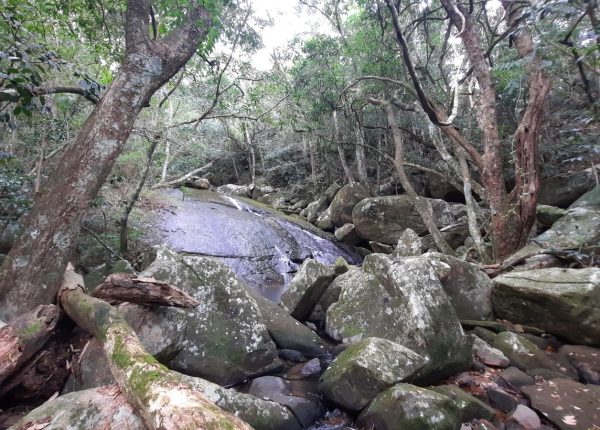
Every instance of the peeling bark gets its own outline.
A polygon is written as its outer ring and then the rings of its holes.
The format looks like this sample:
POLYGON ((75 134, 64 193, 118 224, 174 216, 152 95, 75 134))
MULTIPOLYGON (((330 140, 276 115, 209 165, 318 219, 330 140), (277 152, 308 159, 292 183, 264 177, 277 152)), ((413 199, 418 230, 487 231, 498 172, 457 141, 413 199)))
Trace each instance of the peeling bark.
POLYGON ((59 294, 60 302, 68 315, 81 327, 92 334, 102 343, 104 351, 108 359, 111 372, 124 396, 148 428, 157 430, 192 429, 216 429, 229 430, 236 429, 251 430, 250 426, 238 418, 227 413, 209 401, 206 397, 161 364, 156 359, 146 352, 136 334, 116 309, 104 301, 85 295, 83 288, 83 278, 74 271, 70 264, 65 273, 59 294))
POLYGON ((135 276, 123 273, 117 273, 108 276, 103 283, 96 287, 92 293, 92 296, 103 300, 111 304, 115 304, 127 302, 145 305, 157 305, 170 306, 184 308, 192 308, 198 306, 200 303, 185 292, 176 287, 164 282, 149 278, 139 278, 135 276))
POLYGON ((10 324, 5 326, 0 329, 0 386, 2 386, 3 382, 31 358, 46 342, 52 333, 59 318, 59 309, 53 305, 40 305, 32 311, 17 318, 10 324))

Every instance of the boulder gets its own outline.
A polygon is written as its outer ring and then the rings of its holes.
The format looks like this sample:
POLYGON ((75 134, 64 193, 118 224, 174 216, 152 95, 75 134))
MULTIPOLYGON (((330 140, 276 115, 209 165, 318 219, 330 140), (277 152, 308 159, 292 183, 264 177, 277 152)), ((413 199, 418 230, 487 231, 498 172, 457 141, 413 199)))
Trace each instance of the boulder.
POLYGON ((600 185, 596 185, 596 187, 583 195, 579 198, 572 204, 568 207, 571 209, 573 208, 586 207, 600 207, 600 185))
POLYGON ((473 342, 473 346, 472 350, 474 358, 478 361, 487 366, 492 367, 507 368, 510 364, 510 360, 505 356, 503 352, 498 349, 492 347, 478 337, 471 334, 473 342))
POLYGON ((0 253, 8 253, 11 248, 15 242, 19 237, 23 229, 21 224, 17 221, 13 221, 1 226, 0 227, 0 253))
POLYGON ((211 188, 211 184, 209 180, 206 178, 197 178, 190 181, 185 184, 188 187, 203 190, 208 190, 211 188))
POLYGON ((271 401, 249 394, 242 393, 232 389, 227 389, 199 378, 181 375, 184 380, 206 396, 212 402, 224 410, 239 417, 250 425, 256 430, 282 430, 280 429, 299 430, 302 428, 292 411, 275 401, 271 401))
POLYGON ((553 206, 545 205, 538 205, 536 209, 536 219, 539 224, 544 227, 548 228, 552 226, 557 220, 566 215, 567 211, 564 209, 553 206))
POLYGON ((278 192, 269 193, 261 196, 256 199, 256 200, 264 204, 266 204, 276 209, 279 209, 287 206, 287 200, 286 196, 282 193, 278 192))
POLYGON ((390 245, 383 243, 375 241, 369 241, 369 246, 374 253, 390 254, 394 251, 394 247, 390 245))
POLYGON ((334 339, 348 343, 354 342, 367 337, 378 337, 392 341, 408 348, 430 361, 419 372, 418 379, 428 380, 445 377, 469 367, 471 361, 470 346, 463 332, 458 318, 431 264, 425 259, 413 257, 396 260, 382 254, 371 254, 365 258, 362 269, 352 270, 343 275, 343 287, 338 301, 329 307, 326 318, 326 332, 334 339))
POLYGON ((335 273, 332 267, 326 266, 312 259, 307 259, 303 263, 295 275, 281 299, 282 303, 289 309, 291 316, 301 321, 305 321, 310 315, 313 309, 323 293, 335 277, 335 273))
POLYGON ((63 394, 96 388, 117 383, 116 382, 110 371, 108 361, 106 357, 101 343, 93 337, 84 348, 81 353, 78 360, 73 365, 73 371, 67 380, 62 392, 63 394))
POLYGON ((532 408, 536 409, 561 430, 582 429, 591 429, 600 428, 600 410, 598 406, 600 402, 600 386, 586 385, 567 379, 557 378, 534 385, 522 387, 521 391, 529 398, 532 408))
POLYGON ((523 404, 519 404, 516 408, 514 412, 509 416, 509 421, 515 422, 523 428, 529 430, 537 429, 541 427, 541 421, 538 415, 531 409, 523 404))
POLYGON ((331 346, 326 343, 315 333, 292 317, 281 307, 259 295, 259 293, 249 290, 249 292, 256 301, 262 315, 269 334, 279 349, 289 349, 297 351, 308 357, 325 357, 330 355, 332 351, 331 346))
POLYGON ((331 230, 335 227, 334 226, 331 219, 331 213, 329 208, 328 208, 320 214, 315 222, 315 226, 323 230, 331 230))
MULTIPOLYGON (((354 271, 359 270, 357 267, 345 265, 346 272, 339 274, 324 291, 309 318, 309 321, 313 322, 316 324, 323 324, 324 326, 327 311, 331 305, 339 300, 339 297, 342 290, 347 283, 352 282, 353 277, 347 273, 354 271)), ((337 271, 341 271, 341 268, 337 271)))
POLYGON ((322 195, 316 200, 308 204, 306 208, 306 217, 308 221, 313 224, 317 221, 318 217, 327 209, 330 203, 325 196, 322 195))
POLYGON ((542 178, 538 198, 538 203, 541 204, 562 207, 566 207, 573 203, 585 193, 593 189, 596 184, 590 168, 579 172, 554 175, 542 178))
POLYGON ((351 245, 355 245, 359 243, 361 239, 356 232, 353 224, 349 223, 336 229, 334 233, 335 236, 338 241, 351 245))
POLYGON ((352 183, 346 185, 339 190, 331 202, 329 208, 332 224, 338 228, 345 224, 353 222, 353 208, 361 201, 369 197, 370 195, 369 191, 363 186, 357 183, 352 183))
POLYGON ((319 379, 319 390, 326 398, 347 409, 358 411, 363 409, 376 395, 398 382, 410 381, 417 371, 428 361, 409 349, 388 340, 372 337, 360 341, 350 346, 337 357, 319 379))
POLYGON ((423 244, 421 238, 413 229, 407 228, 401 234, 395 249, 392 254, 393 257, 403 257, 418 256, 423 253, 423 244))
POLYGON ((429 389, 452 399, 455 404, 459 409, 461 413, 461 422, 468 422, 474 419, 480 418, 490 420, 495 416, 496 412, 493 408, 483 402, 465 391, 456 385, 439 385, 441 386, 430 387, 429 389))
POLYGON ((567 357, 569 361, 578 371, 581 378, 584 382, 593 384, 600 385, 600 349, 590 347, 581 345, 563 345, 558 351, 559 354, 567 357))
POLYGON ((522 336, 511 332, 506 331, 498 334, 493 346, 505 354, 513 365, 531 375, 531 372, 542 369, 553 372, 572 379, 578 379, 578 373, 569 363, 566 359, 557 354, 540 350, 537 346, 522 336))
POLYGON ((457 430, 461 423, 461 412, 452 399, 446 396, 430 390, 407 384, 397 384, 377 396, 359 417, 358 422, 364 428, 373 428, 379 430, 457 430))
POLYGON ((248 185, 225 184, 217 188, 217 192, 223 194, 232 196, 245 197, 251 197, 252 191, 252 187, 248 185))
MULTIPOLYGON (((367 240, 377 241, 391 245, 396 245, 400 239, 405 229, 410 228, 419 235, 428 233, 419 215, 407 195, 368 198, 363 200, 355 206, 352 212, 352 219, 348 221, 353 223, 359 236, 367 240)), ((464 215, 464 205, 447 203, 442 200, 430 199, 432 206, 435 220, 438 227, 448 226, 456 223, 460 217, 464 215)))
MULTIPOLYGON (((319 417, 322 408, 319 401, 317 393, 311 399, 294 395, 290 382, 278 377, 272 376, 264 376, 254 379, 251 383, 248 389, 249 394, 262 399, 278 403, 288 408, 293 414, 301 426, 301 428, 305 428, 309 426, 319 417)), ((278 427, 282 428, 288 429, 288 427, 278 427)))
POLYGON ((76 430, 109 429, 145 430, 146 427, 141 419, 137 416, 116 385, 108 386, 70 393, 49 400, 30 412, 17 423, 12 429, 76 430))
POLYGON ((459 318, 463 320, 488 320, 493 319, 493 311, 492 294, 493 284, 488 275, 484 272, 476 265, 470 263, 441 253, 427 253, 422 257, 432 260, 437 260, 447 264, 450 268, 448 275, 441 279, 443 287, 451 302, 459 318))
POLYGON ((497 316, 513 322, 535 326, 575 343, 594 345, 600 344, 600 268, 572 269, 549 268, 522 272, 504 274, 495 278, 493 293, 494 309, 497 316))
POLYGON ((286 376, 287 380, 294 380, 313 379, 322 373, 322 369, 320 361, 318 358, 314 358, 314 359, 301 363, 295 365, 287 371, 286 376))
POLYGON ((184 290, 201 303, 198 307, 186 311, 186 323, 187 327, 182 343, 182 350, 169 362, 170 367, 193 376, 200 376, 222 385, 227 385, 240 382, 251 376, 261 374, 280 366, 276 348, 268 333, 256 301, 249 295, 246 287, 225 264, 213 259, 205 257, 179 255, 165 247, 158 247, 156 260, 140 275, 168 282, 184 290))

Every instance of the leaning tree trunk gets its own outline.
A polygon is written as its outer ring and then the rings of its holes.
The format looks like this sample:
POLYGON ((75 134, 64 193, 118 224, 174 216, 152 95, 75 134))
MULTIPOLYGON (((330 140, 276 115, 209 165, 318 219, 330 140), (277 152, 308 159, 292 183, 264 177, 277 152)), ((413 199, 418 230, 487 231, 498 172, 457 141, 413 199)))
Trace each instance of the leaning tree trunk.
POLYGON ((149 19, 151 12, 150 0, 129 0, 126 16, 126 56, 121 68, 114 81, 99 102, 70 147, 64 151, 60 166, 36 200, 31 214, 27 217, 23 233, 3 263, 0 279, 0 319, 10 319, 33 308, 39 304, 50 303, 54 301, 65 267, 74 248, 84 214, 106 178, 129 136, 139 112, 147 105, 153 93, 171 78, 192 56, 210 28, 210 19, 205 9, 199 6, 189 11, 187 21, 163 39, 154 41, 149 39, 149 19))
POLYGON ((334 109, 332 114, 334 137, 334 142, 337 148, 341 164, 347 180, 350 184, 355 182, 351 172, 348 166, 344 149, 340 140, 339 131, 339 126, 338 119, 337 110, 334 109))
POLYGON ((83 278, 69 265, 65 273, 59 295, 61 304, 68 315, 81 327, 92 334, 101 342, 109 364, 110 371, 122 391, 124 396, 149 429, 173 430, 180 429, 251 430, 250 426, 238 418, 227 413, 212 403, 202 394, 158 362, 153 356, 147 353, 134 331, 115 308, 103 301, 89 296, 83 291, 83 278))

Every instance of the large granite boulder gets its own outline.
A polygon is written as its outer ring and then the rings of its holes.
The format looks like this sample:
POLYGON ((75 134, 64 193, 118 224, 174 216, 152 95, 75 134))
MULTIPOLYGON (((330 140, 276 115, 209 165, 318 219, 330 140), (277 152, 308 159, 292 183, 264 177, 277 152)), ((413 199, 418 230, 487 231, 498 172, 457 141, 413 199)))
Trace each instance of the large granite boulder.
POLYGON ((492 294, 493 284, 488 275, 477 266, 468 262, 440 253, 427 253, 422 257, 432 260, 438 260, 450 266, 450 270, 447 276, 442 280, 442 284, 459 318, 463 320, 484 320, 493 319, 493 313, 492 294))
POLYGON ((579 172, 562 174, 549 176, 542 178, 538 198, 539 204, 549 205, 561 207, 567 207, 585 193, 593 189, 596 184, 591 168, 579 172))
MULTIPOLYGON (((395 246, 401 238, 403 232, 409 227, 419 235, 424 234, 427 230, 408 196, 407 195, 368 198, 361 201, 354 208, 352 212, 352 218, 349 222, 353 223, 359 236, 367 240, 372 240, 395 246)), ((450 204, 442 200, 430 199, 436 223, 439 227, 455 224, 464 214, 464 205, 456 204, 450 204)))
POLYGON ((345 224, 353 222, 353 209, 360 201, 369 197, 370 195, 369 191, 363 186, 357 183, 352 183, 346 185, 339 190, 333 199, 329 207, 331 221, 335 227, 340 227, 345 224))
POLYGON ((252 187, 248 185, 225 184, 217 188, 217 192, 223 194, 232 196, 245 197, 251 197, 252 193, 252 187))
POLYGON ((595 345, 600 344, 600 268, 572 269, 549 268, 522 272, 509 273, 494 278, 493 300, 496 316, 515 322, 537 327, 576 343, 595 345))
POLYGON ((456 385, 439 385, 441 386, 430 387, 431 390, 448 397, 452 399, 461 412, 461 422, 468 422, 474 419, 480 418, 490 420, 495 416, 496 412, 494 409, 477 398, 468 393, 456 385))
POLYGON ((159 247, 155 261, 140 275, 168 282, 182 289, 194 297, 201 304, 186 313, 186 330, 180 351, 169 363, 170 367, 190 375, 203 377, 219 384, 226 385, 240 382, 251 376, 261 374, 280 366, 276 348, 268 333, 256 301, 249 295, 246 287, 225 264, 214 259, 203 257, 179 255, 165 247, 159 247))
POLYGON ((317 220, 321 213, 325 211, 329 206, 331 202, 337 193, 341 188, 340 184, 334 183, 327 188, 323 194, 319 196, 316 200, 308 204, 305 210, 305 214, 308 221, 314 224, 317 220))
POLYGON ((335 273, 333 268, 322 264, 312 259, 307 259, 303 263, 295 275, 281 299, 282 303, 288 308, 291 316, 301 321, 303 321, 307 319, 324 292, 335 277, 335 273))
POLYGON ((461 412, 452 399, 442 394, 412 385, 406 384, 397 384, 377 396, 359 417, 358 421, 362 428, 373 428, 379 430, 456 430, 460 428, 461 420, 461 412))
POLYGON ((337 357, 319 379, 319 390, 329 399, 347 409, 358 411, 363 409, 376 395, 398 382, 410 381, 413 375, 428 361, 409 349, 388 340, 372 337, 360 341, 350 346, 337 357))
POLYGON ((382 254, 371 254, 365 258, 362 269, 350 271, 343 275, 344 284, 338 301, 329 307, 326 318, 326 332, 334 339, 345 342, 354 342, 367 337, 379 337, 399 344, 412 350, 430 361, 420 370, 416 379, 433 380, 464 370, 471 364, 469 343, 463 332, 458 318, 431 263, 425 259, 418 257, 411 257, 398 260, 382 254))

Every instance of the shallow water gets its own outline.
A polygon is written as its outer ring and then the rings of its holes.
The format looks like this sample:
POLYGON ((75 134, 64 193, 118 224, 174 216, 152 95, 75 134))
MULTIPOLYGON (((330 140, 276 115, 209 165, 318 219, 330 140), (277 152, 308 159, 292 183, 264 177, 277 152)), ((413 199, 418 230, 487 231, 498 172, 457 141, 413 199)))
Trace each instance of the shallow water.
POLYGON ((313 258, 324 264, 332 264, 338 256, 343 256, 350 264, 359 264, 362 257, 350 248, 305 225, 288 217, 235 198, 208 191, 195 190, 190 194, 175 189, 166 191, 172 207, 159 213, 160 220, 161 240, 178 252, 206 255, 217 257, 226 263, 250 286, 272 301, 278 302, 300 264, 307 258, 313 258))

